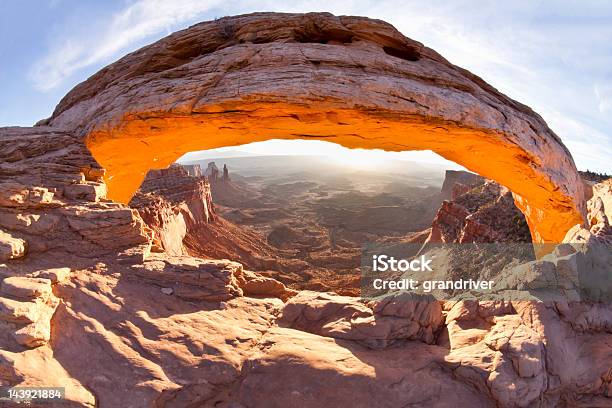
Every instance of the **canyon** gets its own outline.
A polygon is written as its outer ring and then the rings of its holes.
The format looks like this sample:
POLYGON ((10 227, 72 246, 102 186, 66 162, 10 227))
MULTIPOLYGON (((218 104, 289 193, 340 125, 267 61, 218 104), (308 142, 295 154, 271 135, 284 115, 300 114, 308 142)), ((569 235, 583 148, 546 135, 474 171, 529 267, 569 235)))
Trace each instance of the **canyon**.
MULTIPOLYGON (((164 243, 165 251, 217 259, 226 258, 241 262, 245 267, 281 281, 292 289, 330 291, 344 295, 359 296, 363 245, 377 243, 385 245, 443 242, 509 242, 530 243, 531 239, 525 219, 516 207, 508 190, 475 174, 462 171, 446 171, 441 191, 437 181, 418 178, 430 176, 433 170, 420 169, 418 164, 410 163, 398 168, 414 176, 404 177, 373 169, 358 172, 328 164, 333 158, 303 157, 295 155, 290 158, 290 165, 280 158, 262 157, 233 159, 243 170, 245 177, 239 174, 233 176, 237 181, 230 180, 226 164, 225 178, 193 177, 175 163, 167 170, 149 172, 138 192, 130 202, 130 206, 137 209, 145 222, 164 243), (201 212, 200 207, 213 208, 213 195, 215 212, 201 212)), ((184 166, 197 175, 207 174, 202 168, 217 168, 214 162, 184 166)))
MULTIPOLYGON (((261 157, 234 159, 245 171, 230 175, 225 164, 226 176, 210 180, 210 192, 201 195, 194 189, 186 201, 175 206, 171 213, 180 214, 183 207, 199 207, 198 203, 214 197, 215 221, 188 226, 188 233, 169 234, 165 231, 175 229, 176 219, 157 211, 156 219, 165 219, 165 227, 148 224, 162 236, 173 235, 183 241, 187 254, 212 258, 226 258, 241 262, 246 267, 279 280, 294 289, 331 290, 344 295, 358 296, 362 244, 386 238, 399 239, 407 234, 424 234, 423 230, 430 225, 440 201, 439 186, 418 187, 412 184, 420 180, 408 177, 403 178, 372 171, 354 173, 349 169, 332 165, 333 158, 296 156, 289 158, 261 157)), ((138 209, 147 222, 149 209, 140 207, 142 192, 154 190, 156 196, 169 201, 164 189, 155 189, 160 183, 155 171, 151 171, 129 205, 138 209)), ((167 176, 161 184, 196 185, 198 179, 184 173, 167 176)), ((184 168, 197 168, 195 174, 206 174, 203 169, 215 163, 190 164, 184 168)), ((414 164, 406 167, 414 172, 414 164)), ((427 172, 421 169, 417 175, 427 172)))
MULTIPOLYGON (((59 104, 52 116, 33 127, 0 127, 0 386, 61 386, 66 391, 61 407, 271 407, 370 406, 607 407, 612 399, 612 308, 610 304, 612 182, 608 179, 598 183, 582 180, 566 147, 537 114, 382 21, 323 13, 293 14, 256 13, 197 24, 124 57, 75 87, 59 104), (351 279, 332 281, 331 255, 349 239, 327 240, 320 253, 327 253, 316 287, 308 287, 308 279, 289 279, 297 262, 294 249, 304 243, 302 226, 262 230, 251 225, 256 217, 278 218, 259 196, 244 205, 253 192, 233 172, 213 174, 171 164, 187 152, 274 138, 318 138, 346 146, 390 150, 431 149, 477 173, 449 173, 441 190, 431 194, 437 205, 417 223, 397 216, 401 228, 386 223, 386 237, 421 245, 515 242, 550 245, 537 258, 504 271, 491 299, 443 299, 397 292, 379 299, 350 296, 351 279)), ((357 196, 347 195, 319 196, 312 204, 330 229, 339 219, 328 207, 341 208, 357 196)), ((260 191, 272 197, 317 193, 317 186, 300 183, 278 183, 260 191)), ((350 224, 342 233, 368 230, 373 225, 355 209, 341 214, 350 224)), ((7 400, 2 406, 20 406, 7 400)))

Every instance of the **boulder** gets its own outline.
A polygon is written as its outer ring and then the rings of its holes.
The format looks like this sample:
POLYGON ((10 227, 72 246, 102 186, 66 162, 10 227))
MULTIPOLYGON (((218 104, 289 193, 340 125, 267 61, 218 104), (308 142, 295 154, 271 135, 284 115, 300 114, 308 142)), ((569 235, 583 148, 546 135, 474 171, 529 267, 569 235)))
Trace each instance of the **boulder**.
POLYGON ((432 344, 435 339, 435 334, 443 322, 441 307, 437 301, 423 297, 422 299, 397 297, 371 302, 367 305, 355 298, 324 293, 301 291, 287 302, 279 319, 280 325, 328 337, 351 340, 373 349, 383 349, 402 340, 417 340, 432 344))
POLYGON ((33 274, 33 277, 41 278, 50 280, 52 284, 63 283, 69 279, 70 275, 70 268, 66 267, 60 268, 54 268, 42 270, 38 271, 33 274))
POLYGON ((240 286, 246 296, 276 297, 286 301, 291 297, 296 295, 299 292, 288 288, 281 282, 275 279, 268 277, 249 271, 243 271, 243 272, 239 279, 240 286))
POLYGON ((9 260, 23 257, 26 253, 27 247, 26 241, 22 239, 14 237, 10 234, 0 230, 0 261, 5 261, 9 260))
POLYGON ((87 181, 89 182, 85 182, 67 185, 64 189, 64 197, 75 200, 79 200, 79 199, 88 201, 97 202, 106 197, 106 186, 104 183, 87 181))
POLYGON ((143 264, 131 266, 136 276, 149 282, 154 283, 164 288, 173 288, 173 294, 181 298, 191 300, 204 300, 213 302, 226 301, 238 296, 242 296, 243 292, 239 285, 238 278, 242 273, 242 265, 236 262, 224 260, 204 260, 185 256, 181 257, 172 257, 165 255, 152 255, 143 264))
POLYGON ((14 277, 8 277, 3 280, 0 286, 0 292, 5 295, 19 299, 34 299, 39 298, 46 299, 53 294, 52 293, 51 280, 42 278, 14 277))
POLYGON ((40 315, 40 303, 28 301, 26 302, 0 297, 0 320, 6 322, 23 323, 28 324, 37 321, 40 315))

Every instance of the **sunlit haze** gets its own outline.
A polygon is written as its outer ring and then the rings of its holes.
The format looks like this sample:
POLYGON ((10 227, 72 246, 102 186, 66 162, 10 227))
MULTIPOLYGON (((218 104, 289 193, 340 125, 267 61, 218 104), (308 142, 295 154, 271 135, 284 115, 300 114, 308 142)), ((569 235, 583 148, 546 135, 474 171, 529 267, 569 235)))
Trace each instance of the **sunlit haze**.
POLYGON ((263 142, 257 142, 246 145, 236 146, 189 153, 181 157, 178 161, 184 163, 207 159, 249 156, 299 155, 314 156, 327 156, 337 164, 358 169, 365 169, 382 166, 386 162, 392 160, 408 161, 438 165, 450 169, 464 169, 456 163, 449 161, 430 151, 387 152, 379 149, 368 150, 364 149, 350 149, 330 142, 310 140, 270 140, 263 142))

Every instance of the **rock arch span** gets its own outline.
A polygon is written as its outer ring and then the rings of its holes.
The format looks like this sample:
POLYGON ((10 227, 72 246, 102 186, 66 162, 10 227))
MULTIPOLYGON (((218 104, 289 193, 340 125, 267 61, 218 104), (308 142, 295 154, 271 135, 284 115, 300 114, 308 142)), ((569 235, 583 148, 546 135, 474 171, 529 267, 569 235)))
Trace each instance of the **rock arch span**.
POLYGON ((96 160, 107 169, 106 179, 110 198, 127 203, 149 169, 165 167, 187 152, 273 139, 321 139, 352 148, 377 148, 394 151, 429 149, 513 190, 517 204, 526 216, 535 242, 560 242, 568 229, 584 220, 585 203, 582 185, 570 152, 537 113, 502 94, 475 75, 448 62, 436 52, 408 38, 383 21, 359 17, 334 16, 326 13, 294 14, 256 13, 200 23, 127 55, 81 83, 63 98, 51 117, 42 123, 70 130, 83 137, 96 160))

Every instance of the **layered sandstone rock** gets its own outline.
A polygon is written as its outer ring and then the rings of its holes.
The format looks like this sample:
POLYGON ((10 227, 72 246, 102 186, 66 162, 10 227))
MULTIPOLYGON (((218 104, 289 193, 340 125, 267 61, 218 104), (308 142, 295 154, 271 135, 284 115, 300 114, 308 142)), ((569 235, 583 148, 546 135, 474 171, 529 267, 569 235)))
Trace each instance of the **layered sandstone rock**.
MULTIPOLYGON (((187 204, 190 212, 188 219, 192 224, 201 223, 206 223, 214 221, 215 215, 210 186, 206 177, 200 176, 191 176, 183 166, 179 164, 174 164, 166 169, 156 170, 150 171, 144 181, 139 188, 139 192, 143 194, 153 194, 162 196, 170 202, 176 205, 187 204)), ((132 207, 137 207, 136 202, 131 202, 132 207)))
POLYGON ((242 291, 239 286, 237 279, 242 272, 242 265, 236 262, 211 260, 207 261, 195 258, 189 257, 151 256, 144 264, 132 266, 135 274, 142 279, 159 285, 163 287, 171 287, 177 296, 189 300, 223 301, 238 296, 242 296, 242 291))
POLYGON ((187 255, 183 241, 187 233, 187 225, 184 214, 188 209, 174 204, 164 199, 163 197, 151 194, 141 194, 137 193, 130 203, 133 207, 137 209, 139 214, 148 227, 152 230, 153 236, 152 250, 158 252, 165 252, 171 255, 187 255))
MULTIPOLYGON (((116 253, 136 245, 148 243, 150 239, 145 226, 135 210, 105 199, 106 186, 102 181, 104 172, 78 138, 67 132, 44 127, 32 128, 0 128, 0 235, 0 251, 2 259, 23 257, 26 253, 35 257, 47 253, 44 257, 45 267, 63 267, 62 258, 56 253, 66 253, 88 257, 104 254, 116 253)), ((17 269, 17 264, 11 262, 8 267, 17 269)))
POLYGON ((383 349, 403 340, 418 340, 428 343, 433 343, 443 321, 441 305, 433 299, 402 297, 395 298, 389 297, 381 301, 376 301, 366 304, 355 298, 305 291, 301 291, 286 304, 279 320, 280 325, 328 337, 351 340, 373 349, 383 349))
POLYGON ((18 238, 16 238, 9 234, 0 230, 0 261, 4 261, 19 258, 24 256, 26 252, 27 245, 25 240, 18 238))
POLYGON ((461 243, 484 242, 490 243, 509 242, 531 242, 529 232, 525 218, 515 205, 510 191, 494 182, 481 179, 474 175, 464 178, 467 180, 457 181, 458 176, 454 175, 449 179, 445 179, 442 194, 451 197, 443 202, 432 223, 432 227, 427 242, 438 243, 461 243))
POLYGON ((485 180, 483 177, 476 174, 463 171, 446 170, 444 179, 440 194, 442 200, 453 200, 460 195, 479 185, 484 184, 485 180))
POLYGON ((589 200, 589 217, 588 217, 590 226, 602 222, 604 223, 602 213, 607 217, 608 222, 612 222, 612 178, 596 184, 592 187, 594 200, 589 200))
POLYGON ((153 232, 153 244, 155 248, 173 255, 186 255, 187 251, 182 242, 188 233, 194 234, 199 227, 214 221, 216 217, 212 201, 210 186, 206 178, 199 176, 191 176, 181 165, 177 164, 158 171, 150 171, 137 193, 130 202, 130 206, 137 209, 140 215, 146 224, 153 232))
MULTIPOLYGON (((40 347, 48 342, 51 337, 51 319, 60 301, 52 294, 52 281, 45 278, 36 278, 11 276, 2 280, 0 287, 0 324, 9 328, 8 333, 12 333, 13 339, 17 344, 30 348, 40 347)), ((9 341, 5 338, 2 342, 0 349, 12 349, 9 341)))
POLYGON ((545 349, 543 336, 522 319, 509 302, 458 302, 451 307, 446 317, 451 350, 447 358, 448 363, 456 363, 455 374, 460 378, 472 381, 475 386, 485 392, 490 393, 499 406, 527 407, 535 403, 542 405, 541 397, 549 385, 544 358, 545 349), (488 375, 478 369, 484 367, 488 375))
POLYGON ((197 24, 128 55, 79 84, 60 103, 51 118, 43 123, 72 130, 85 139, 96 160, 107 170, 108 197, 127 203, 150 168, 166 167, 187 152, 269 139, 316 138, 350 147, 379 148, 392 151, 429 149, 511 189, 519 207, 525 213, 534 241, 560 242, 568 228, 584 220, 583 186, 569 152, 539 116, 525 106, 500 93, 477 76, 451 64, 434 51, 406 37, 382 21, 320 13, 298 14, 256 13, 197 24))
POLYGON ((261 275, 255 272, 245 270, 242 274, 238 275, 238 283, 244 294, 248 296, 257 297, 273 297, 281 299, 285 301, 294 296, 299 292, 288 288, 281 282, 273 278, 261 275))
MULTIPOLYGON (((474 76, 449 64, 434 52, 406 38, 381 21, 321 14, 280 16, 259 14, 200 24, 120 60, 75 89, 61 103, 50 123, 67 127, 0 128, 0 228, 27 246, 23 257, 0 261, 1 288, 0 302, 0 386, 65 386, 68 407, 133 407, 220 406, 284 407, 357 406, 521 407, 526 406, 609 406, 612 395, 611 356, 611 310, 608 302, 503 302, 487 304, 382 301, 369 304, 333 294, 292 293, 268 278, 245 272, 238 263, 148 253, 153 238, 136 210, 106 199, 102 165, 108 166, 108 197, 128 196, 138 185, 138 173, 154 166, 165 166, 184 151, 273 137, 321 137, 353 147, 381 147, 391 150, 428 147, 502 183, 523 197, 516 200, 527 213, 535 240, 557 240, 571 225, 581 223, 582 198, 571 157, 538 115, 505 97, 474 76), (85 135, 94 156, 82 143, 85 135)), ((587 246, 584 255, 558 247, 558 256, 582 256, 604 271, 610 256, 598 248, 610 240, 607 199, 590 203, 589 228, 575 226, 566 240, 587 246)))

